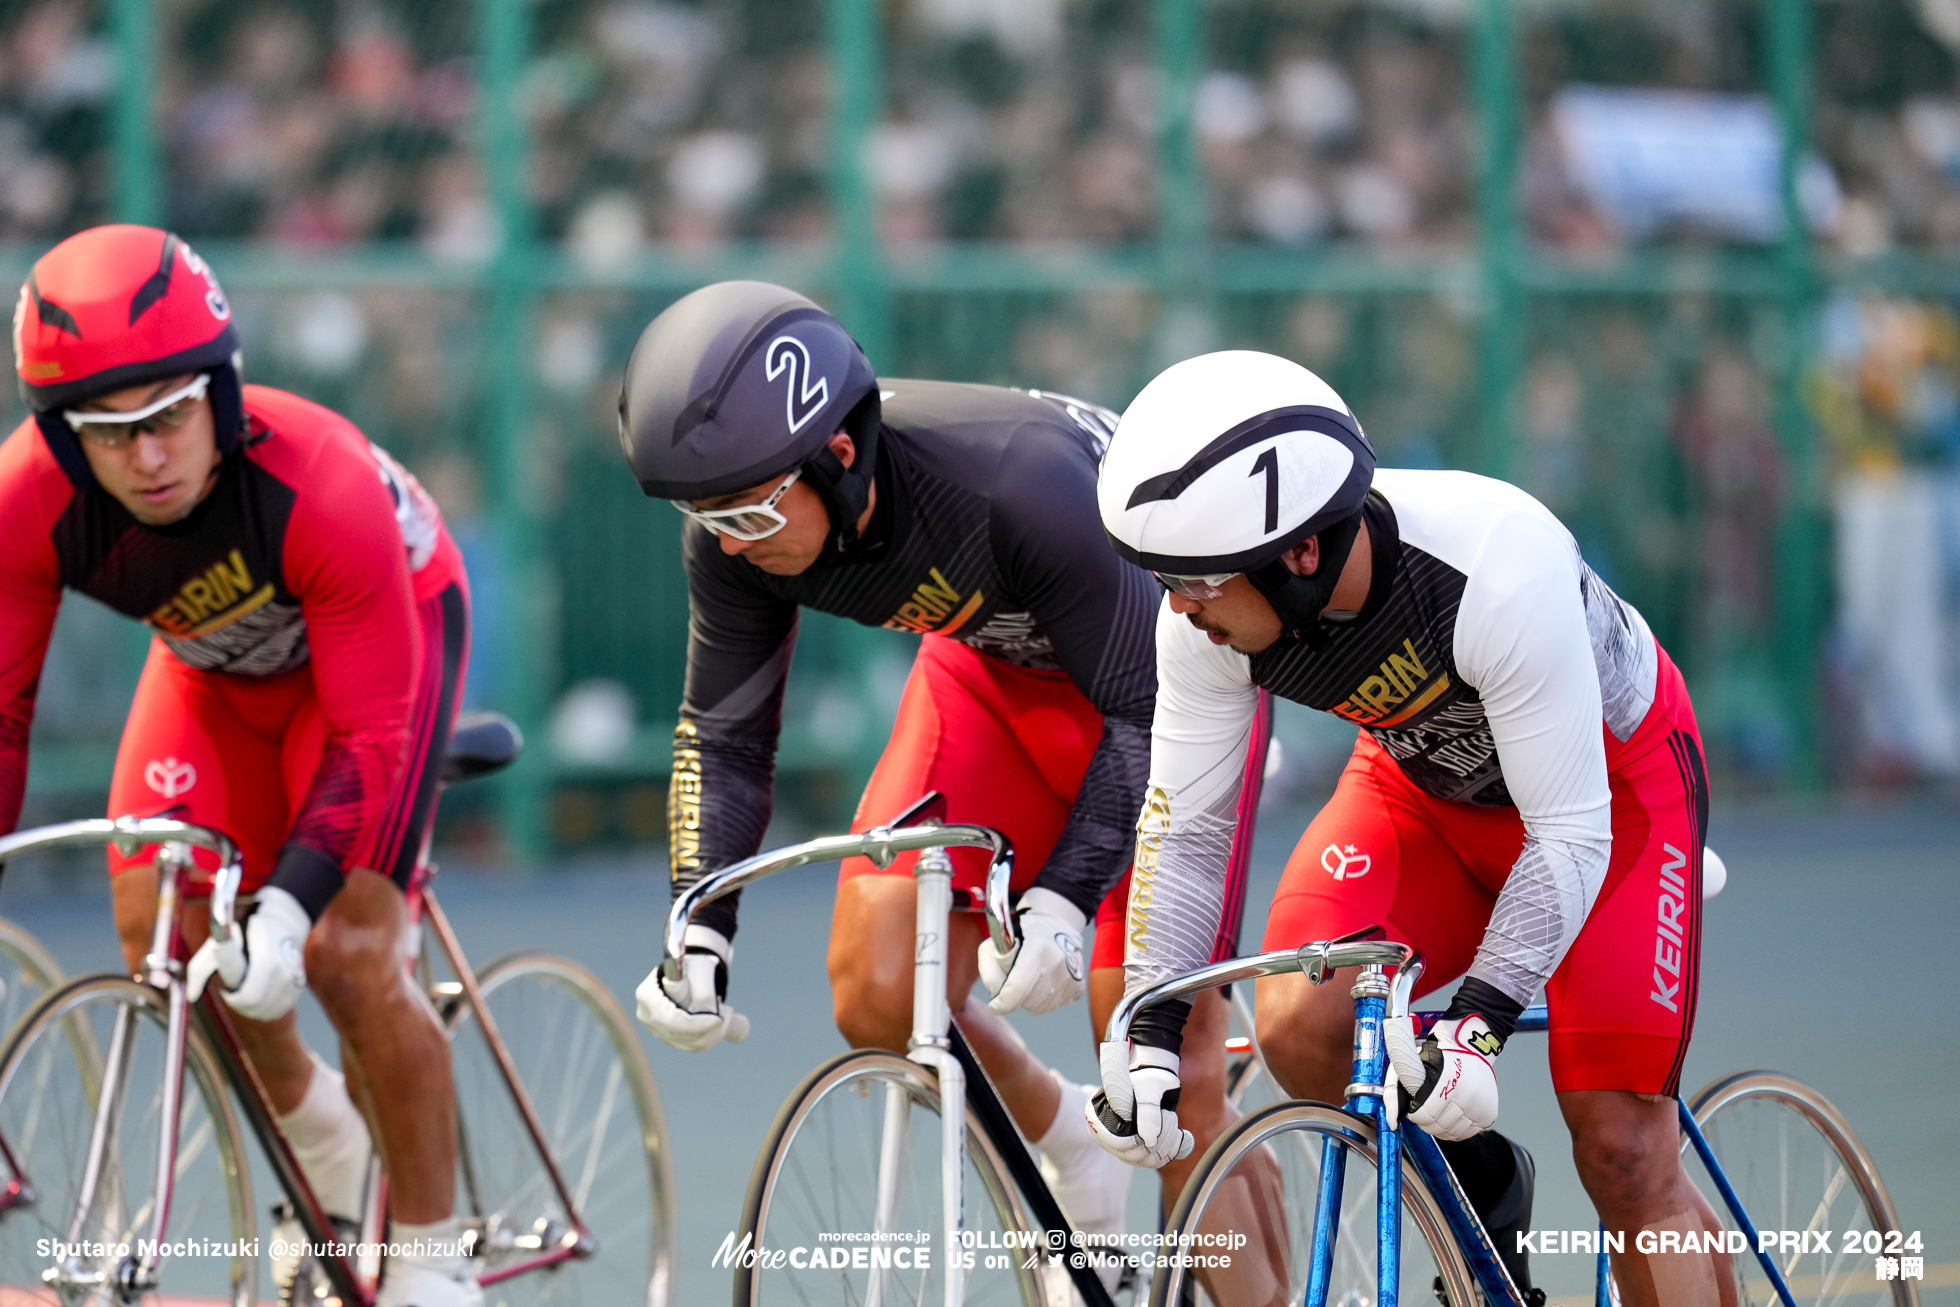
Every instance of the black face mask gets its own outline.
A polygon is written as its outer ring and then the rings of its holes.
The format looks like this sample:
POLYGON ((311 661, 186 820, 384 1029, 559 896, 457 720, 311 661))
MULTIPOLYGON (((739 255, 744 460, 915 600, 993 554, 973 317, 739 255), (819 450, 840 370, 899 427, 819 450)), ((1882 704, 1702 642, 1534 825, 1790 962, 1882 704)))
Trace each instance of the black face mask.
POLYGON ((1313 576, 1295 575, 1280 557, 1245 573, 1253 585, 1266 597, 1280 619, 1283 638, 1297 639, 1317 650, 1327 647, 1328 641, 1319 617, 1330 601, 1355 542, 1362 519, 1361 511, 1318 532, 1319 563, 1313 576))

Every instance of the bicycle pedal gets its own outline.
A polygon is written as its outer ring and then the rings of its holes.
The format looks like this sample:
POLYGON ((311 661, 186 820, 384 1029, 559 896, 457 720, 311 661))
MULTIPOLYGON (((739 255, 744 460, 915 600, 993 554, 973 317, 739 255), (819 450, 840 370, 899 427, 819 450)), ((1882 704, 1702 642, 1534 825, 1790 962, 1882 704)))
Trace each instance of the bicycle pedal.
MULTIPOLYGON (((333 1285, 321 1262, 315 1256, 307 1255, 300 1259, 292 1282, 282 1291, 278 1301, 281 1307, 345 1307, 345 1302, 333 1285)), ((360 1228, 358 1223, 335 1216, 332 1220, 336 1239, 350 1245, 360 1242, 360 1228)), ((275 1214, 282 1203, 290 1214, 290 1204, 283 1199, 274 1208, 275 1214)))

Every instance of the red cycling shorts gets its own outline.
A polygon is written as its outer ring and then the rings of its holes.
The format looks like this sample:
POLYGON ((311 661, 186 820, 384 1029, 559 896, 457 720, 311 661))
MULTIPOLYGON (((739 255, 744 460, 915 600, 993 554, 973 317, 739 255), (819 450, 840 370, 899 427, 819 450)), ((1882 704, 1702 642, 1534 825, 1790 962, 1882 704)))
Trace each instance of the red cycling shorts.
MULTIPOLYGON (((324 722, 309 666, 267 678, 195 670, 154 640, 121 739, 110 791, 109 815, 169 816, 222 830, 239 844, 243 857, 243 891, 253 891, 269 878, 299 806, 307 797, 325 742, 324 722)), ((440 770, 467 663, 468 599, 462 585, 452 585, 417 605, 418 662, 409 759, 400 791, 388 806, 381 871, 408 892, 424 849, 440 786, 440 770)), ((127 859, 111 845, 108 852, 110 874, 153 860, 153 847, 127 859)), ((214 869, 217 860, 198 850, 198 865, 214 869)))
MULTIPOLYGON (((945 795, 948 821, 990 826, 1008 835, 1015 851, 1014 890, 1031 886, 1062 834, 1103 731, 1102 717, 1065 672, 1018 667, 942 636, 924 636, 903 692, 892 736, 860 801, 851 830, 864 831, 888 821, 929 790, 945 795)), ((978 895, 990 857, 983 849, 953 849, 954 885, 978 895)), ((863 856, 843 860, 839 883, 861 875, 912 875, 918 854, 906 852, 882 869, 863 856)), ((1116 888, 1126 892, 1127 878, 1116 888)))
MULTIPOLYGON (((1208 961, 1215 963, 1239 956, 1239 939, 1251 852, 1271 737, 1272 705, 1270 693, 1262 689, 1259 693, 1244 764, 1233 839, 1227 865, 1227 878, 1222 914, 1208 961)), ((1126 949, 1125 929, 1130 879, 1127 869, 1121 881, 1099 906, 1091 960, 1091 969, 1124 966, 1126 949)))
MULTIPOLYGON (((1618 1090, 1675 1095, 1695 1015, 1702 861, 1707 809, 1706 774, 1696 720, 1682 678, 1664 651, 1660 651, 1655 703, 1633 738, 1623 744, 1606 734, 1612 805, 1612 847, 1606 879, 1576 941, 1545 987, 1550 1019, 1550 1066, 1556 1091, 1618 1090)), ((1377 927, 1420 950, 1428 966, 1418 993, 1430 992, 1467 971, 1526 835, 1516 808, 1479 808, 1435 798, 1413 784, 1364 730, 1328 804, 1307 828, 1285 870, 1270 912, 1263 950, 1281 949, 1377 927)))

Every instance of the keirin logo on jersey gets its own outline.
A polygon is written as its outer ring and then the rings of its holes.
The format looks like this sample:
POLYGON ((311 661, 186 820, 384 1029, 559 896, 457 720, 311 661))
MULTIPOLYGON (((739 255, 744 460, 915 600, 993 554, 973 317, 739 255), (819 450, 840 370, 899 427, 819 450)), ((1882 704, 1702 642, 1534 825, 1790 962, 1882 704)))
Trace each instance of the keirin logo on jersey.
POLYGON ((1356 879, 1366 875, 1371 867, 1371 855, 1358 852, 1355 845, 1342 846, 1331 844, 1323 850, 1320 860, 1323 869, 1337 880, 1356 879))
POLYGON ((166 798, 174 798, 186 792, 195 785, 198 775, 192 763, 180 761, 174 757, 150 760, 145 767, 144 778, 149 787, 166 798))
POLYGON ((773 381, 786 371, 789 375, 786 411, 789 433, 796 432, 828 404, 828 379, 814 376, 809 351, 799 339, 786 335, 772 339, 765 353, 766 379, 773 381))

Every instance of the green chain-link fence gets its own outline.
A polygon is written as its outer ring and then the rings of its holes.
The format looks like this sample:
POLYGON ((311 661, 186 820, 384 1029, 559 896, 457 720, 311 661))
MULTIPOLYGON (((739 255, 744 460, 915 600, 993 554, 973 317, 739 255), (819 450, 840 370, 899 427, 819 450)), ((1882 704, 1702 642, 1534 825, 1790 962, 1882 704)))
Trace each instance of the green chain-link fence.
MULTIPOLYGON (((1781 237, 1750 248, 1701 242, 1575 259, 1532 237, 1518 200, 1544 95, 1533 51, 1561 30, 1608 30, 1624 5, 1337 3, 1324 21, 1248 0, 1062 0, 662 4, 503 0, 363 5, 245 0, 39 0, 0 21, 18 99, 21 44, 52 10, 114 72, 62 149, 76 176, 52 218, 10 227, 0 258, 16 278, 54 235, 108 217, 173 223, 215 265, 238 307, 250 375, 340 407, 431 484, 465 547, 479 604, 473 698, 513 713, 534 743, 495 799, 503 833, 528 856, 563 843, 660 837, 666 734, 681 689, 686 619, 674 513, 642 497, 619 465, 611 417, 619 368, 644 322, 687 289, 730 275, 779 279, 836 308, 883 372, 1052 387, 1119 406, 1163 364, 1206 347, 1268 348, 1318 369, 1351 401, 1390 464, 1464 467, 1517 479, 1561 513, 1596 566, 1644 612, 1690 674, 1713 747, 1729 765, 1803 783, 1818 779, 1820 650, 1829 599, 1821 464, 1798 388, 1814 316, 1832 278, 1931 286, 1947 265, 1897 256, 1826 275, 1802 229, 1797 180, 1808 137, 1811 10, 1802 4, 1702 5, 1722 18, 1726 75, 1764 93, 1782 133, 1781 237), (1333 142, 1341 129, 1340 66, 1410 116, 1404 240, 1366 239, 1372 179, 1358 164, 1340 175, 1343 240, 1327 240, 1308 173, 1275 183, 1254 166, 1280 127, 1232 128, 1233 93, 1281 51, 1288 120, 1333 142), (547 723, 567 686, 617 681, 637 700, 636 730, 600 752, 555 750, 547 723)), ((908 652, 904 637, 811 619, 799 647, 783 765, 792 800, 834 820, 877 753, 908 652)), ((120 719, 58 710, 43 722, 36 792, 97 787, 120 719)), ((126 685, 141 639, 77 610, 50 676, 126 685)))

